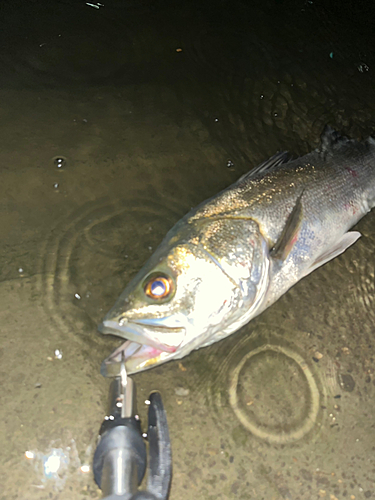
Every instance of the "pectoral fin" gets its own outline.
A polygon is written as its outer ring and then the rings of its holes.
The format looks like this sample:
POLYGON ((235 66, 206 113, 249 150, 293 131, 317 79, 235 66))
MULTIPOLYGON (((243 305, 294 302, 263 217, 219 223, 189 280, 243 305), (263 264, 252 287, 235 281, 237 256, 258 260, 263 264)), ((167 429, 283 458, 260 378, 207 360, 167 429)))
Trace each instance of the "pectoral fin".
POLYGON ((271 256, 275 259, 283 261, 287 258, 295 242, 296 242, 303 218, 303 210, 301 200, 303 193, 303 191, 298 198, 294 207, 287 220, 283 230, 278 240, 275 245, 271 251, 271 256))
POLYGON ((305 276, 309 274, 316 269, 321 266, 338 256, 345 251, 352 245, 361 237, 361 233, 357 231, 352 231, 344 234, 338 242, 330 249, 326 252, 322 254, 319 258, 315 260, 304 275, 305 276))

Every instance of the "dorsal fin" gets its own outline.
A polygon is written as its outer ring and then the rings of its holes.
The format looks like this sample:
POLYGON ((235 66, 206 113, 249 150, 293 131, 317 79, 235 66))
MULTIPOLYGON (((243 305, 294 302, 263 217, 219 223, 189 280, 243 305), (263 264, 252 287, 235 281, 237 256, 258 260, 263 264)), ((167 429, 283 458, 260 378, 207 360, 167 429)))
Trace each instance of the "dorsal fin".
POLYGON ((263 162, 261 164, 254 168, 249 172, 243 175, 238 181, 239 182, 252 178, 260 174, 264 174, 272 171, 276 169, 281 165, 291 160, 290 156, 287 151, 277 153, 270 158, 263 162))

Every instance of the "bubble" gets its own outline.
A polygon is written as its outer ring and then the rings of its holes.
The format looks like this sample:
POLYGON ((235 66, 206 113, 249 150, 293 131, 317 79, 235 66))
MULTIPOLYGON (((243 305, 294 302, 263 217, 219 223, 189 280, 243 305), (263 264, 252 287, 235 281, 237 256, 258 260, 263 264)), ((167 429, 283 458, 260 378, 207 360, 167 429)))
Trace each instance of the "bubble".
POLYGON ((55 349, 54 356, 55 354, 55 358, 60 360, 61 359, 62 359, 63 354, 61 353, 63 352, 58 349, 55 349))
POLYGON ((227 165, 227 168, 232 168, 234 167, 234 163, 229 159, 227 161, 226 167, 227 165))
POLYGON ((62 359, 62 351, 61 353, 60 349, 55 349, 55 358, 58 359, 62 359))
POLYGON ((59 169, 61 169, 67 166, 67 160, 65 157, 61 156, 57 156, 52 159, 54 166, 58 168, 59 169))

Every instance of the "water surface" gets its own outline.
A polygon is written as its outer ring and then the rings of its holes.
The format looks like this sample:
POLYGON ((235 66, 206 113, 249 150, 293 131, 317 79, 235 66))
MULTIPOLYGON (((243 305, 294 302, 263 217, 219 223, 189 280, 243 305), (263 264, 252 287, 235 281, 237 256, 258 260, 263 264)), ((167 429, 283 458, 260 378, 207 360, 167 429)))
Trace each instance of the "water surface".
MULTIPOLYGON (((32 2, 7 0, 1 3, 0 37, 1 219, 0 273, 1 397, 1 499, 66 499, 101 498, 91 474, 82 472, 80 466, 91 463, 97 434, 107 406, 108 381, 99 376, 100 362, 122 341, 100 335, 95 328, 130 279, 138 271, 171 226, 193 206, 219 191, 275 152, 286 149, 296 156, 315 148, 326 122, 356 139, 375 133, 374 44, 372 13, 367 4, 268 0, 257 5, 244 1, 106 1, 104 5, 71 0, 32 2), (52 455, 62 463, 59 473, 54 473, 47 459, 52 455), (35 458, 24 457, 28 450, 35 458)), ((173 450, 174 474, 170 499, 358 499, 375 497, 374 364, 374 277, 375 215, 371 213, 357 225, 363 236, 350 250, 303 280, 271 308, 227 340, 137 376, 139 414, 146 420, 146 400, 151 390, 160 390, 167 411, 173 450)))

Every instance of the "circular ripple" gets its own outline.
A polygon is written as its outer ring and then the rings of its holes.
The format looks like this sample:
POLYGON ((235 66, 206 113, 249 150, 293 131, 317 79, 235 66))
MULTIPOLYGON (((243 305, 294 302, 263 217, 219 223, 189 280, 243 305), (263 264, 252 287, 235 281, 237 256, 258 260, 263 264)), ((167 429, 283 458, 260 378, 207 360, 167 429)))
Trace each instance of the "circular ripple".
POLYGON ((142 266, 166 233, 181 214, 184 200, 164 197, 160 202, 146 198, 141 195, 133 199, 119 200, 103 199, 88 203, 75 212, 69 215, 54 228, 42 254, 40 269, 39 292, 43 294, 45 308, 54 325, 67 336, 73 336, 77 341, 87 345, 87 342, 98 344, 107 343, 109 338, 93 334, 99 321, 110 308, 129 280, 142 266))
POLYGON ((283 346, 266 344, 247 353, 233 370, 231 374, 229 393, 229 401, 236 415, 244 427, 256 436, 271 443, 288 443, 301 439, 312 430, 318 417, 320 396, 318 388, 313 375, 307 364, 299 354, 283 346))
POLYGON ((242 331, 210 347, 206 354, 199 352, 191 358, 196 378, 194 385, 200 393, 204 394, 207 404, 212 410, 212 416, 223 435, 232 435, 237 444, 240 435, 242 444, 246 441, 248 433, 269 444, 278 445, 309 442, 317 438, 324 422, 325 414, 323 407, 327 405, 327 387, 318 366, 310 360, 309 353, 310 346, 304 339, 300 341, 289 335, 293 329, 293 323, 289 326, 272 328, 270 324, 262 324, 256 318, 249 326, 245 326, 242 331), (232 420, 239 422, 237 427, 232 420))

